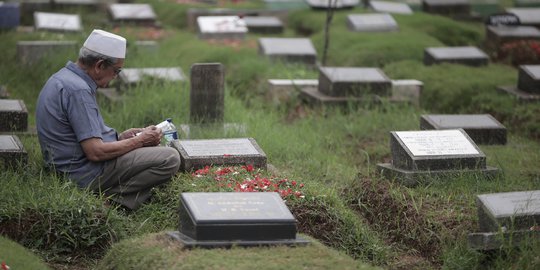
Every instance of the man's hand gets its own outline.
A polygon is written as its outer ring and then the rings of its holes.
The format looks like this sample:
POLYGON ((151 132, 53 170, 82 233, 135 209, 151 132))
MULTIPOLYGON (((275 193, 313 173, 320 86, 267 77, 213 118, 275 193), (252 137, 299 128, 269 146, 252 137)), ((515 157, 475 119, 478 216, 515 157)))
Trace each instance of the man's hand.
POLYGON ((136 137, 140 137, 138 139, 142 142, 143 146, 154 146, 159 145, 161 140, 162 134, 162 130, 152 125, 142 129, 142 132, 136 137))
POLYGON ((128 139, 133 137, 137 135, 136 134, 141 132, 144 130, 141 128, 131 128, 121 133, 118 138, 120 140, 128 139))

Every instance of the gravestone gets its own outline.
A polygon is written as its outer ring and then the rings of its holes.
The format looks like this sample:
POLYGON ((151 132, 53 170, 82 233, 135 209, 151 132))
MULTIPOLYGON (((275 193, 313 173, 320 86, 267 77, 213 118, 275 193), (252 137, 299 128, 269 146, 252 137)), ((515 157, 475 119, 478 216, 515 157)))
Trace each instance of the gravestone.
POLYGON ((413 14, 413 12, 411 8, 405 3, 396 2, 382 1, 369 1, 369 6, 373 11, 381 13, 387 13, 404 14, 408 15, 409 14, 413 14))
POLYGON ((230 39, 234 40, 237 39, 241 40, 244 39, 248 29, 244 20, 238 16, 198 16, 197 20, 199 32, 199 38, 204 39, 230 39))
POLYGON ((144 81, 144 79, 151 79, 164 81, 175 82, 185 81, 185 76, 182 71, 180 67, 157 67, 153 68, 125 68, 119 73, 118 77, 120 84, 120 88, 133 86, 144 81))
POLYGON ((519 7, 540 7, 540 0, 514 0, 514 6, 519 7))
POLYGON ((183 192, 180 197, 179 220, 179 231, 169 233, 170 236, 179 241, 186 247, 214 247, 247 246, 276 245, 305 245, 310 242, 297 236, 296 221, 280 196, 274 192, 227 192, 205 193, 189 193, 183 192))
POLYGON ((23 100, 0 99, 0 132, 26 131, 28 127, 28 113, 27 109, 23 100))
POLYGON ((502 193, 482 194, 477 196, 477 205, 479 225, 479 232, 469 234, 468 238, 469 246, 474 249, 483 250, 487 250, 500 249, 505 244, 507 245, 516 246, 525 239, 535 238, 540 239, 540 190, 535 190, 531 191, 507 192, 502 193))
POLYGON ((470 3, 466 0, 422 0, 422 8, 424 12, 429 13, 448 16, 454 16, 469 15, 471 10, 470 3))
POLYGON ((196 30, 198 24, 196 19, 201 16, 236 16, 240 17, 251 16, 268 16, 277 17, 281 19, 281 21, 286 21, 288 14, 288 10, 277 10, 255 9, 238 9, 218 8, 212 9, 192 8, 187 9, 187 24, 189 29, 196 30))
POLYGON ((20 23, 20 7, 19 3, 4 2, 0 2, 0 29, 13 29, 18 27, 20 23))
POLYGON ((245 16, 243 18, 250 33, 257 33, 270 34, 283 33, 284 27, 282 21, 278 17, 274 17, 264 16, 266 17, 258 16, 245 16))
POLYGON ((520 101, 525 102, 540 101, 540 65, 519 65, 518 82, 517 86, 499 86, 497 89, 502 92, 507 93, 516 97, 520 101))
POLYGON ((48 12, 34 12, 34 21, 36 30, 56 31, 63 32, 78 32, 82 31, 82 26, 80 16, 77 14, 50 13, 48 12))
POLYGON ((477 144, 506 144, 507 140, 507 131, 505 127, 491 115, 487 114, 453 114, 439 115, 433 114, 435 115, 421 115, 420 122, 420 130, 440 130, 462 128, 473 141, 477 144))
POLYGON ((191 66, 191 73, 190 104, 190 119, 192 123, 219 123, 223 122, 224 112, 224 66, 219 63, 198 63, 191 66))
POLYGON ((319 67, 319 82, 318 89, 320 92, 329 96, 338 97, 344 97, 351 96, 360 97, 372 94, 380 96, 391 96, 391 81, 381 69, 377 68, 353 67, 319 67))
POLYGON ((118 23, 131 23, 139 25, 151 26, 155 26, 157 17, 151 5, 149 4, 141 4, 122 3, 118 4, 110 4, 108 10, 110 15, 113 22, 118 23))
POLYGON ((488 55, 476 47, 472 46, 467 46, 463 47, 436 47, 426 48, 424 51, 424 64, 429 65, 445 63, 452 63, 461 64, 465 65, 478 67, 479 66, 484 66, 488 64, 489 59, 488 55))
POLYGON ((258 51, 260 55, 264 55, 273 60, 282 60, 282 61, 302 63, 313 66, 316 64, 317 58, 316 60, 317 55, 316 51, 310 39, 308 38, 259 38, 258 43, 258 51))
POLYGON ((170 145, 179 151, 181 159, 181 171, 190 171, 202 168, 208 165, 221 165, 225 166, 234 165, 243 165, 250 164, 257 168, 266 168, 267 159, 265 154, 253 138, 236 138, 232 139, 219 139, 197 140, 174 140, 170 145))
POLYGON ((392 80, 392 90, 391 101, 396 102, 404 102, 409 103, 416 106, 420 106, 420 99, 423 88, 423 82, 417 80, 413 80, 409 79, 410 80, 392 80))
POLYGON ((0 168, 13 168, 26 165, 28 161, 28 155, 21 142, 16 135, 0 135, 0 168))
POLYGON ((76 41, 17 41, 17 55, 18 61, 22 63, 27 65, 31 65, 37 63, 41 59, 48 56, 55 54, 67 52, 71 52, 76 53, 78 48, 76 41))
POLYGON ((540 30, 535 27, 529 26, 492 26, 486 25, 486 46, 491 49, 498 50, 504 43, 512 41, 531 40, 540 40, 540 30))
POLYGON ((510 13, 514 14, 519 18, 521 25, 540 27, 540 8, 507 8, 506 11, 510 13))
POLYGON ((376 164, 382 176, 391 179, 395 179, 407 186, 414 186, 429 181, 433 178, 451 178, 457 175, 483 175, 489 177, 496 175, 499 169, 486 166, 486 157, 484 154, 470 138, 463 129, 454 129, 450 130, 400 131, 392 131, 390 134, 390 145, 392 156, 392 162, 376 164))
MULTIPOLYGON (((360 1, 358 0, 332 0, 331 3, 332 7, 336 9, 351 9, 358 5, 359 5, 360 1)), ((313 9, 327 9, 331 7, 328 0, 305 0, 309 6, 313 9)))
POLYGON ((379 32, 398 31, 399 28, 397 24, 392 15, 384 13, 385 14, 351 14, 347 16, 347 25, 349 30, 357 32, 379 32))
POLYGON ((311 87, 318 88, 318 80, 302 79, 291 80, 287 79, 269 79, 268 82, 268 89, 265 95, 266 100, 276 105, 290 101, 296 96, 300 89, 307 87, 311 87))

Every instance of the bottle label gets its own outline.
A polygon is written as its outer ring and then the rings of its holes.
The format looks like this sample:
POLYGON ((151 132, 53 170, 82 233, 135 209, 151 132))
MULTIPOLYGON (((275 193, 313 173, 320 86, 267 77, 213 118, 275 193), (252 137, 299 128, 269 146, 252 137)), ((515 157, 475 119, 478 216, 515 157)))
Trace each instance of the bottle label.
POLYGON ((173 131, 171 131, 164 133, 163 137, 164 137, 167 142, 170 142, 174 140, 178 139, 177 131, 175 130, 173 131))

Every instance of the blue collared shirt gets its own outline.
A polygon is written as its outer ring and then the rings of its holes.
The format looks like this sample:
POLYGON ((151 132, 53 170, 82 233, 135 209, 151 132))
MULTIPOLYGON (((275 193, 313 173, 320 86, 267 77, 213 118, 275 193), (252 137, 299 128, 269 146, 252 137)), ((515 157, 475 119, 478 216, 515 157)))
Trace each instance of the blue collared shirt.
POLYGON ((36 111, 36 120, 38 136, 44 161, 46 165, 59 172, 66 173, 69 178, 76 181, 79 187, 87 187, 91 181, 102 174, 105 162, 92 162, 86 156, 80 143, 88 138, 99 138, 106 142, 117 141, 117 134, 115 130, 105 125, 95 98, 97 86, 93 79, 74 63, 69 61, 66 66, 51 76, 42 89, 38 99, 36 111))

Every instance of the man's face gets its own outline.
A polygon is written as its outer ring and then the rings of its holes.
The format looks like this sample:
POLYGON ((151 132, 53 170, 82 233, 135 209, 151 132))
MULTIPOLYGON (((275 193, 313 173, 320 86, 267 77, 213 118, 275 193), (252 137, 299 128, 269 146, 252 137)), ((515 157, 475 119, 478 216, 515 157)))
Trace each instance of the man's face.
POLYGON ((102 88, 107 87, 110 81, 117 77, 121 70, 124 64, 124 60, 120 59, 118 62, 112 65, 108 65, 105 61, 101 60, 97 61, 95 69, 96 69, 96 76, 95 81, 98 86, 102 88))

